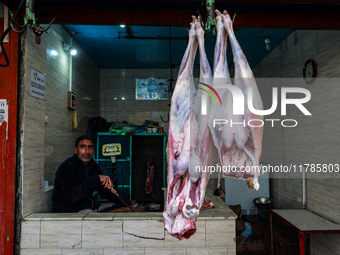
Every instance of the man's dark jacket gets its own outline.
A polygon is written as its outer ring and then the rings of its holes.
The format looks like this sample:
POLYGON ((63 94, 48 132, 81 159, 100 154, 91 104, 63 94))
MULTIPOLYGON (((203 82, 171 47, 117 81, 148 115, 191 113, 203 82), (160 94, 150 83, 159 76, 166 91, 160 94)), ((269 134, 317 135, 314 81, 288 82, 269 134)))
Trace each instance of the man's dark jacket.
POLYGON ((122 202, 108 189, 104 187, 101 183, 99 175, 101 174, 101 170, 98 164, 92 159, 89 163, 89 167, 86 168, 82 161, 81 161, 75 153, 74 155, 63 162, 57 170, 55 178, 53 197, 53 212, 77 212, 84 209, 94 209, 94 203, 91 197, 95 189, 101 195, 117 205, 117 207, 122 206, 122 202))

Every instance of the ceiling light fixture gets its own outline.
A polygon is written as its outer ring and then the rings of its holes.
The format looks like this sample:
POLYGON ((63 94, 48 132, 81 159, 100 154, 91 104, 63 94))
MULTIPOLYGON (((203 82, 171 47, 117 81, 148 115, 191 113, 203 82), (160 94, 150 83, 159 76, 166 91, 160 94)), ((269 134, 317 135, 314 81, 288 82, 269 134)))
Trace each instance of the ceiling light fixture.
POLYGON ((57 56, 58 54, 58 52, 57 51, 53 49, 52 51, 51 49, 51 55, 53 56, 57 56))
POLYGON ((120 26, 121 28, 125 28, 125 24, 121 24, 120 26))
POLYGON ((70 51, 70 54, 73 56, 77 54, 77 50, 71 48, 73 47, 69 44, 65 42, 63 44, 63 48, 65 52, 70 51))
POLYGON ((69 44, 65 42, 64 41, 63 46, 64 51, 69 51, 70 50, 72 46, 69 44))
POLYGON ((267 51, 270 51, 271 47, 270 44, 271 43, 270 39, 265 39, 265 47, 267 51))

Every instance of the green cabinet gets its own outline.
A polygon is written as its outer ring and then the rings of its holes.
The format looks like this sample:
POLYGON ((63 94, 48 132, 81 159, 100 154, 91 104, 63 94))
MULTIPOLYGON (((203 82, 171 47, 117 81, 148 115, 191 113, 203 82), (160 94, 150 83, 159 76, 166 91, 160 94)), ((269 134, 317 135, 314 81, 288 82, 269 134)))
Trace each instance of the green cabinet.
POLYGON ((110 176, 113 181, 116 176, 117 184, 117 190, 121 197, 127 200, 135 199, 138 202, 154 202, 164 204, 164 198, 162 188, 166 186, 166 133, 137 133, 133 135, 119 135, 114 133, 104 132, 97 133, 97 141, 94 159, 98 163, 102 170, 103 174, 110 176), (147 170, 147 161, 151 161, 154 166, 154 172, 153 193, 146 195, 145 190, 145 185, 147 170), (120 154, 114 156, 114 164, 110 156, 105 156, 107 153, 112 154, 120 154))

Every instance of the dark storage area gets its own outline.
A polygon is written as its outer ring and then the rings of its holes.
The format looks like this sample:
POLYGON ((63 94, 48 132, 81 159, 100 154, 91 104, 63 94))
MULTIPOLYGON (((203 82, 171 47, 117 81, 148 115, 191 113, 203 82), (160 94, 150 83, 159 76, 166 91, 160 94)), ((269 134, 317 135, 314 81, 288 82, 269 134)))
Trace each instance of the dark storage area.
POLYGON ((164 187, 165 183, 163 183, 165 179, 164 172, 164 136, 133 136, 132 152, 132 199, 134 199, 139 203, 154 203, 161 204, 161 208, 163 208, 164 201, 164 197, 162 187, 164 187), (148 168, 147 163, 149 160, 154 167, 153 190, 149 195, 145 189, 146 185, 147 173, 148 168))
POLYGON ((164 200, 164 195, 162 188, 166 186, 165 169, 166 169, 165 146, 166 142, 165 133, 137 133, 133 135, 118 135, 114 133, 104 132, 98 133, 95 159, 101 168, 104 175, 108 175, 113 181, 120 196, 126 200, 135 200, 138 204, 145 205, 151 203, 161 205, 159 210, 163 210, 164 200), (148 161, 153 167, 153 180, 149 185, 148 193, 146 190, 146 183, 148 167, 148 161), (111 153, 117 155, 106 155, 111 153))

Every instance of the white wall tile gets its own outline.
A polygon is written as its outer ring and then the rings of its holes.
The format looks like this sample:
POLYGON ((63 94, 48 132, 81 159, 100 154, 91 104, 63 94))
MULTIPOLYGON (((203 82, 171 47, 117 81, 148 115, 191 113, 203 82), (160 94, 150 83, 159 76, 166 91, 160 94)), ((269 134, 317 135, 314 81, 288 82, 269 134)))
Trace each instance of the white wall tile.
POLYGON ((232 246, 234 247, 228 247, 228 253, 226 254, 231 255, 236 255, 236 245, 232 246))
POLYGON ((21 240, 20 247, 23 248, 40 248, 40 221, 22 221, 21 224, 21 240))
POLYGON ((228 247, 226 246, 231 246, 231 247, 236 245, 234 239, 236 235, 235 230, 235 221, 215 220, 217 221, 211 220, 206 220, 206 246, 214 247, 219 246, 228 247))
POLYGON ((104 248, 113 247, 122 247, 122 227, 123 221, 82 221, 82 248, 93 248, 100 247, 104 248))
POLYGON ((103 118, 110 122, 115 121, 126 121, 130 123, 139 125, 143 123, 146 119, 156 121, 162 123, 160 118, 161 112, 169 112, 170 108, 167 104, 171 104, 169 100, 157 100, 147 101, 135 100, 135 78, 147 77, 168 78, 169 76, 169 70, 165 69, 142 70, 136 69, 128 69, 124 70, 120 69, 105 69, 101 71, 101 89, 100 94, 101 102, 100 113, 103 118), (123 95, 127 99, 124 101, 120 100, 123 95), (117 100, 113 99, 117 96, 117 100))
POLYGON ((62 253, 61 249, 21 249, 20 254, 21 255, 62 255, 62 253))
POLYGON ((228 254, 227 251, 228 253, 227 247, 205 247, 201 248, 195 247, 191 247, 193 248, 187 248, 187 255, 223 255, 228 254))
POLYGON ((113 248, 115 249, 109 248, 105 248, 104 251, 104 255, 143 255, 145 254, 143 246, 139 248, 113 248))
POLYGON ((104 249, 96 248, 98 249, 62 249, 62 255, 104 255, 104 249))
POLYGON ((311 249, 311 254, 314 255, 325 254, 329 254, 340 255, 340 249, 339 251, 340 243, 340 234, 312 234, 310 235, 311 249))
POLYGON ((164 247, 164 226, 163 222, 161 222, 154 220, 138 220, 134 221, 123 221, 123 247, 164 247))
POLYGON ((147 248, 146 246, 145 251, 145 255, 180 255, 186 255, 186 249, 184 248, 147 248))
POLYGON ((82 243, 81 240, 81 221, 41 221, 41 248, 81 248, 82 243))

